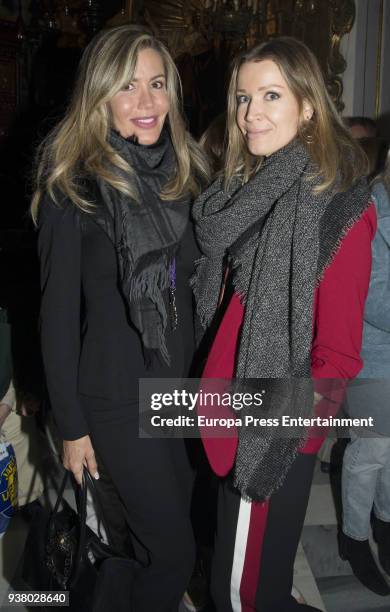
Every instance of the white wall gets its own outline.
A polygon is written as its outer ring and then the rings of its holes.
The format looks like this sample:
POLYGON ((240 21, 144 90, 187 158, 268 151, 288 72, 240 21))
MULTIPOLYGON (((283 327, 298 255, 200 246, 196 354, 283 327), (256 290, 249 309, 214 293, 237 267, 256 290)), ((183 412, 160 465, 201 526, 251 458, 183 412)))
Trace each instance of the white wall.
POLYGON ((385 0, 384 3, 383 28, 382 47, 381 76, 380 106, 379 121, 380 127, 384 134, 390 139, 390 0, 385 0))
POLYGON ((390 0, 355 0, 356 8, 356 19, 351 32, 343 37, 341 44, 341 51, 347 62, 347 68, 342 77, 344 86, 343 99, 345 106, 343 116, 365 116, 378 119, 386 135, 390 138, 390 0))

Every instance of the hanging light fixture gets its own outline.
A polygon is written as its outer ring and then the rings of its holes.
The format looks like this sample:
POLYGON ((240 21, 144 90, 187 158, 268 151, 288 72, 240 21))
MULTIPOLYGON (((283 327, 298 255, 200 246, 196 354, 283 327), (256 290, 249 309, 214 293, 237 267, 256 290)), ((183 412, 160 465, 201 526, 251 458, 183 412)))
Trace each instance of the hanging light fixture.
POLYGON ((295 3, 294 9, 296 14, 302 14, 313 15, 318 11, 319 7, 319 1, 317 0, 296 0, 295 3))
POLYGON ((263 19, 265 12, 266 0, 205 0, 205 8, 209 13, 215 31, 220 32, 227 36, 234 34, 245 35, 252 24, 256 20, 263 19))

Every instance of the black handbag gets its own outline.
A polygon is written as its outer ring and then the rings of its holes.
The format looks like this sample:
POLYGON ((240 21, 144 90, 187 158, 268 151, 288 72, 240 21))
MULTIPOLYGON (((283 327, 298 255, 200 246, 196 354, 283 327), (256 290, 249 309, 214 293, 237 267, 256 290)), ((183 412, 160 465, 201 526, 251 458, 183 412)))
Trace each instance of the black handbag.
MULTIPOLYGON (((91 491, 100 515, 101 510, 93 480, 85 468, 77 502, 78 514, 62 499, 69 472, 65 474, 54 509, 51 513, 43 508, 37 512, 33 518, 24 551, 22 577, 25 583, 33 590, 69 591, 70 609, 75 612, 106 612, 111 609, 117 612, 132 612, 132 593, 135 574, 141 566, 136 560, 117 553, 110 544, 104 544, 101 540, 86 524, 87 488, 91 491)), ((102 523, 110 543, 109 528, 101 515, 102 523)))

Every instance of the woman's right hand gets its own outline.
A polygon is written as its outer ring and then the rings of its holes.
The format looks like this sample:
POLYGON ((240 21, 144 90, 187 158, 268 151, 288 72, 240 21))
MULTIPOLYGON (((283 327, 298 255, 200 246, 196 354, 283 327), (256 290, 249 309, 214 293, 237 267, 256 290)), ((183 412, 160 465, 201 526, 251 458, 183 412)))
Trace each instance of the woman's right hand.
POLYGON ((77 482, 81 486, 83 470, 83 466, 86 466, 91 476, 95 479, 99 479, 99 475, 95 455, 89 435, 86 435, 79 439, 69 441, 63 440, 63 464, 66 469, 72 472, 77 482))

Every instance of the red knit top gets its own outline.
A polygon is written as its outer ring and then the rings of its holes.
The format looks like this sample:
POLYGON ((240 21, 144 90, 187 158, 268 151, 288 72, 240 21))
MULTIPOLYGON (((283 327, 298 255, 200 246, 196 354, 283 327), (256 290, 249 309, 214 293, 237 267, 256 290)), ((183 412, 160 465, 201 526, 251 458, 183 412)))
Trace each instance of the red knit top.
MULTIPOLYGON (((372 203, 362 216, 347 233, 330 265, 327 269, 315 293, 313 319, 313 337, 311 355, 311 369, 316 389, 325 396, 326 392, 321 385, 327 385, 327 379, 339 379, 343 382, 332 393, 332 412, 336 413, 343 398, 345 382, 355 377, 362 368, 361 351, 364 307, 369 285, 371 266, 371 242, 376 232, 376 216, 375 207, 372 203)), ((228 379, 233 377, 238 338, 243 320, 244 308, 238 296, 233 294, 216 334, 203 372, 202 389, 211 388, 205 379, 211 378, 228 379)), ((211 432, 206 428, 201 428, 202 440, 211 466, 218 475, 223 476, 230 471, 234 463, 238 440, 235 428, 230 429, 226 438, 226 430, 213 427, 211 432)), ((320 434, 310 433, 302 453, 314 453, 318 451, 324 438, 324 429, 320 434)), ((230 409, 219 406, 213 409, 198 406, 198 415, 232 417, 230 409)), ((316 405, 316 415, 321 416, 329 415, 329 402, 324 400, 316 405)), ((216 392, 219 381, 213 381, 212 390, 216 392)))

